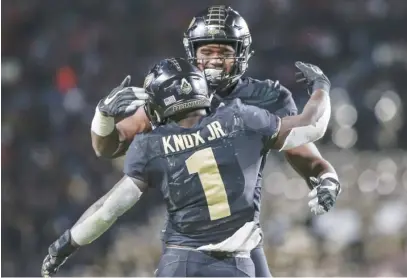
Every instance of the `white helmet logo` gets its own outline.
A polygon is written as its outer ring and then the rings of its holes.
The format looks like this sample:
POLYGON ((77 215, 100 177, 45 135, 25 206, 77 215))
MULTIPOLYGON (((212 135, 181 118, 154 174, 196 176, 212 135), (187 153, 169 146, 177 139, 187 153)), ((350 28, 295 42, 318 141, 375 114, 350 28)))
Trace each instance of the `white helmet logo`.
POLYGON ((190 83, 184 78, 181 81, 180 90, 180 94, 186 94, 186 95, 190 93, 192 91, 192 87, 190 83))

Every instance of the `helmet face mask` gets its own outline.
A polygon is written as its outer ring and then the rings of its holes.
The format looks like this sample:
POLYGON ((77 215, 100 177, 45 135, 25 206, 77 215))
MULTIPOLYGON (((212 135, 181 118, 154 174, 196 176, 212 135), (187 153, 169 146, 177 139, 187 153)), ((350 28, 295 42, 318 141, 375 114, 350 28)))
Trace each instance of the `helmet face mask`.
POLYGON ((210 107, 210 101, 208 95, 208 88, 206 80, 202 72, 197 68, 185 60, 180 58, 165 59, 151 69, 146 78, 144 85, 146 93, 150 95, 150 99, 146 102, 145 111, 151 122, 155 126, 166 123, 170 117, 188 111, 210 107))
POLYGON ((248 66, 248 61, 253 53, 250 48, 251 44, 251 36, 246 22, 238 13, 229 7, 221 6, 212 6, 199 14, 193 19, 187 31, 184 36, 183 44, 187 55, 188 61, 197 66, 202 70, 204 70, 210 87, 215 90, 222 90, 234 84, 244 73, 248 66), (204 47, 210 45, 218 45, 219 48, 227 46, 234 49, 234 55, 230 57, 229 55, 214 57, 206 57, 209 59, 223 60, 223 66, 215 68, 206 66, 208 62, 199 55, 199 48, 204 47), (223 68, 223 71, 219 70, 223 68))

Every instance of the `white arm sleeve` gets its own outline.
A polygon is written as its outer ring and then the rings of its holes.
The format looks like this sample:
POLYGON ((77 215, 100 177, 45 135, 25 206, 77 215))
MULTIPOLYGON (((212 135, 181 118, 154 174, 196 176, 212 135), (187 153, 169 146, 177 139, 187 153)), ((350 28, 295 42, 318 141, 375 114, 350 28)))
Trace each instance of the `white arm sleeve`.
POLYGON ((120 216, 134 205, 139 199, 142 194, 139 188, 130 177, 126 177, 111 194, 97 211, 82 222, 71 229, 71 235, 74 242, 82 246, 90 243, 96 239, 106 231, 117 219, 120 216))
POLYGON ((331 105, 329 100, 324 112, 314 125, 310 125, 292 128, 285 140, 282 147, 279 151, 287 150, 309 143, 316 141, 323 137, 327 129, 331 114, 331 105))

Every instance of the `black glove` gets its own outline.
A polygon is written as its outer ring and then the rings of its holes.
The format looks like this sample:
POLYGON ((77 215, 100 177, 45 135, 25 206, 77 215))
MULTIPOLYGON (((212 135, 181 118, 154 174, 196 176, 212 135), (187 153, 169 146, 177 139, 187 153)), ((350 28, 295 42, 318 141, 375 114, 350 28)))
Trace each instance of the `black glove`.
POLYGON ((145 92, 144 88, 133 87, 129 87, 131 78, 130 76, 127 76, 118 87, 114 88, 109 95, 104 98, 99 102, 97 106, 99 110, 104 116, 113 117, 124 118, 134 114, 137 108, 144 105, 149 96, 145 92))
POLYGON ((42 265, 41 272, 42 277, 49 277, 55 274, 59 269, 66 261, 79 247, 73 246, 71 242, 71 237, 70 230, 67 230, 60 238, 50 245, 48 250, 48 254, 45 258, 42 265))
POLYGON ((314 91, 318 89, 324 90, 328 92, 330 91, 331 84, 329 80, 319 67, 311 64, 300 62, 296 62, 295 65, 298 69, 300 71, 296 73, 296 83, 305 83, 310 94, 314 91))
POLYGON ((337 197, 341 191, 341 187, 339 181, 333 178, 329 177, 322 180, 311 176, 310 181, 311 185, 314 187, 308 196, 313 199, 307 204, 315 215, 320 215, 325 213, 329 211, 334 205, 336 201, 337 197))

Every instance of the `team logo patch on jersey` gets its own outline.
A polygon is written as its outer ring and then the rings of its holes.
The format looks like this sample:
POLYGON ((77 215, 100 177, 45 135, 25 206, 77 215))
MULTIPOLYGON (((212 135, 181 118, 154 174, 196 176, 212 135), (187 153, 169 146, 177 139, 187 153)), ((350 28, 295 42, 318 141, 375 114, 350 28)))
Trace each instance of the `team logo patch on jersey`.
POLYGON ((186 94, 186 95, 190 93, 192 91, 192 87, 190 83, 184 78, 181 81, 181 83, 179 93, 182 94, 186 94))
POLYGON ((155 74, 151 73, 150 74, 146 76, 143 86, 143 88, 144 88, 148 87, 151 83, 154 77, 154 75, 155 74))

